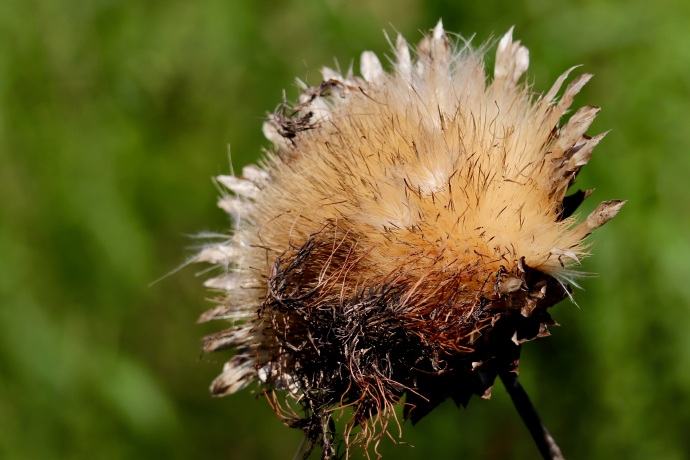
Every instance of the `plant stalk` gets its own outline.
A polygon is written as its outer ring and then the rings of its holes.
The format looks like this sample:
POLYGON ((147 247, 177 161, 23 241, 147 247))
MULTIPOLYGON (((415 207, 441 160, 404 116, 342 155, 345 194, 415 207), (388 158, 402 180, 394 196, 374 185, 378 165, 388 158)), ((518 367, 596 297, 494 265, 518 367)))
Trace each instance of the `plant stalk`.
POLYGON ((565 460, 558 446, 540 418, 528 395, 520 383, 516 373, 507 371, 501 371, 499 375, 517 410, 535 442, 544 460, 565 460))

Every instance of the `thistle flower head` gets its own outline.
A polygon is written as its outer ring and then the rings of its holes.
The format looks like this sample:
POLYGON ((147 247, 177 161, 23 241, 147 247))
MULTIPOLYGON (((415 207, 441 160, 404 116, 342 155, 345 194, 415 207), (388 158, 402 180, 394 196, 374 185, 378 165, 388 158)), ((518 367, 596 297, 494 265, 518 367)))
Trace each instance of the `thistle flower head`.
POLYGON ((234 218, 235 231, 227 240, 205 247, 196 259, 224 267, 224 272, 205 284, 221 294, 216 307, 202 315, 201 320, 228 319, 232 327, 204 339, 206 352, 230 348, 237 351, 211 386, 214 395, 228 395, 257 381, 278 414, 290 425, 303 429, 310 439, 322 445, 326 457, 335 452, 331 420, 336 409, 348 407, 352 411, 343 436, 348 443, 369 442, 385 434, 395 404, 403 403, 405 417, 417 421, 447 397, 464 406, 473 394, 488 396, 498 371, 517 371, 520 344, 548 334, 547 327, 553 323, 547 309, 569 295, 580 259, 588 254, 583 238, 615 215, 624 202, 606 201, 579 224, 572 213, 591 191, 566 192, 604 135, 585 135, 599 108, 583 106, 566 121, 561 119, 590 75, 579 75, 561 91, 573 68, 561 75, 547 94, 535 95, 521 79, 528 67, 528 50, 508 33, 498 42, 493 78, 486 77, 482 51, 451 43, 440 24, 412 50, 401 36, 396 39, 392 69, 386 72, 376 55, 366 51, 361 58, 361 77, 325 68, 320 86, 304 88, 297 105, 283 105, 264 125, 264 134, 274 144, 259 166, 244 167, 241 176, 220 176, 217 181, 228 190, 218 204, 234 218))

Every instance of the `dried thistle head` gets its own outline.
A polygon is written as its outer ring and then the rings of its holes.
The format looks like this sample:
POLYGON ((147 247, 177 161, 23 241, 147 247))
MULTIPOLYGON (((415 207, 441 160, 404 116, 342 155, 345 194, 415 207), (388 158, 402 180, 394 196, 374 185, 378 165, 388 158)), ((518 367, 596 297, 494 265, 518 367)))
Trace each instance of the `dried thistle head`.
POLYGON ((404 415, 416 422, 447 397, 464 406, 472 395, 488 396, 498 371, 516 371, 521 343, 549 334, 549 308, 569 295, 580 259, 588 254, 584 237, 618 213, 623 201, 606 201, 579 224, 572 213, 591 191, 566 192, 604 135, 585 135, 599 108, 584 106, 563 123, 561 119, 590 75, 580 75, 560 92, 572 69, 560 76, 547 94, 535 95, 521 79, 528 66, 528 50, 512 39, 512 29, 498 43, 493 79, 486 79, 483 52, 450 42, 440 23, 412 52, 402 37, 396 39, 393 69, 387 73, 374 53, 366 52, 361 57, 361 77, 324 68, 322 85, 304 88, 297 106, 284 105, 264 124, 264 133, 274 146, 259 166, 246 166, 241 176, 221 176, 217 179, 228 191, 218 204, 234 218, 235 228, 228 240, 205 247, 196 259, 224 267, 224 273, 205 284, 219 293, 218 306, 201 316, 201 321, 226 318, 233 326, 204 340, 205 352, 231 348, 237 351, 211 386, 213 394, 223 397, 257 381, 272 405, 288 425, 303 429, 311 441, 321 444, 326 458, 335 452, 332 416, 341 407, 352 411, 343 436, 348 444, 376 442, 387 429, 394 405, 404 403, 404 415))

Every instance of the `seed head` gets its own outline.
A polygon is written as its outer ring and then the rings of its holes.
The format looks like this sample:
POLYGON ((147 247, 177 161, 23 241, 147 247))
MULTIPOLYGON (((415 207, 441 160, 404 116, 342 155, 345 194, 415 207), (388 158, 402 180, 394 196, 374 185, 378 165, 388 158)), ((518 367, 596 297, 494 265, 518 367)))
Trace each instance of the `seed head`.
POLYGON ((225 271, 205 284, 220 293, 217 306, 201 316, 201 320, 230 319, 232 327, 204 339, 204 351, 237 350, 210 388, 215 396, 229 395, 256 381, 285 424, 303 429, 312 442, 322 445, 324 458, 336 454, 332 419, 339 409, 348 408, 344 437, 347 445, 376 441, 387 431, 395 404, 404 404, 404 416, 416 422, 448 397, 464 406, 473 394, 488 397, 498 371, 517 371, 520 343, 548 335, 547 326, 554 324, 547 309, 569 295, 580 260, 588 254, 583 238, 617 214, 623 201, 606 201, 579 224, 572 213, 592 191, 566 193, 604 134, 591 137, 585 134, 600 109, 589 105, 578 110, 565 123, 560 120, 591 75, 577 76, 560 92, 572 69, 560 76, 547 94, 537 95, 520 79, 528 67, 528 50, 508 32, 498 43, 492 80, 485 75, 484 53, 463 42, 452 44, 440 24, 412 50, 400 35, 395 42, 393 68, 388 73, 372 51, 361 55, 361 77, 325 68, 320 86, 306 87, 295 106, 284 104, 264 123, 264 134, 274 145, 258 166, 244 167, 241 176, 219 176, 218 181, 227 191, 218 204, 234 219, 235 229, 228 239, 205 247, 196 259, 221 266, 225 271))

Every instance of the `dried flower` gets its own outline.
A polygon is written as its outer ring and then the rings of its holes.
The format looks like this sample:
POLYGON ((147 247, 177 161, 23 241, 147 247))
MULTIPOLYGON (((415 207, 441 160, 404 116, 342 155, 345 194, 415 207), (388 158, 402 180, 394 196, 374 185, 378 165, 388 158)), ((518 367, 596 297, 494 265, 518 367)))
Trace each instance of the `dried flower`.
POLYGON ((225 273, 205 283, 222 294, 217 306, 203 315, 200 320, 227 319, 234 325, 205 339, 204 351, 238 350, 211 386, 214 396, 229 395, 257 381, 278 414, 322 446, 325 458, 336 453, 331 417, 340 408, 351 408, 344 435, 347 444, 368 443, 386 433, 394 405, 404 403, 404 416, 415 422, 448 397, 464 406, 473 394, 488 396, 498 372, 517 370, 521 343, 547 335, 552 321, 547 309, 568 296, 578 274, 576 266, 587 253, 586 235, 616 215, 623 201, 604 202, 580 224, 572 214, 591 191, 566 192, 604 134, 591 137, 584 134, 600 109, 584 106, 560 126, 559 121, 591 75, 577 76, 558 97, 561 87, 573 69, 566 71, 545 95, 534 95, 521 78, 528 67, 528 51, 508 32, 498 43, 493 80, 487 82, 482 51, 450 42, 440 23, 412 52, 403 38, 397 37, 393 70, 387 73, 373 52, 362 53, 360 78, 325 67, 320 87, 306 87, 296 107, 285 104, 264 124, 264 133, 274 146, 259 166, 247 166, 239 176, 220 176, 217 181, 229 190, 218 204, 233 217, 236 227, 228 240, 206 246, 196 259, 223 267, 225 273))

